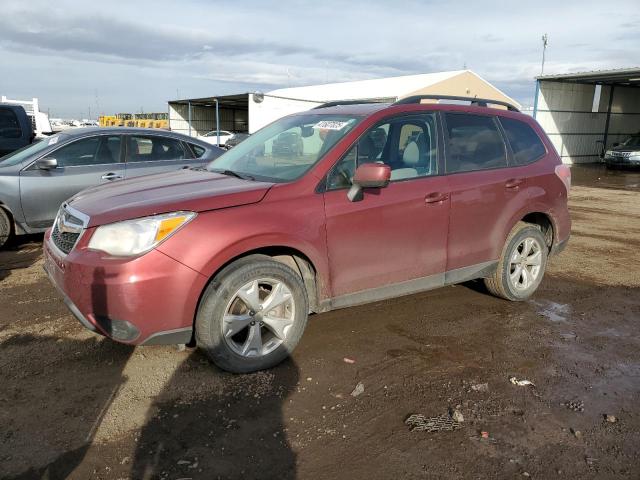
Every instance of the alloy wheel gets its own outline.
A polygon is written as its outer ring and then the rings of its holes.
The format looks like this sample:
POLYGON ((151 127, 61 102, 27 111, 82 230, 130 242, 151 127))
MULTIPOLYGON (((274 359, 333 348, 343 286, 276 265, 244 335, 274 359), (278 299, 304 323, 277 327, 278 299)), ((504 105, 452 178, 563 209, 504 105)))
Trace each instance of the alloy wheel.
POLYGON ((271 278, 260 278, 247 283, 237 290, 227 305, 222 323, 223 337, 228 346, 236 353, 244 357, 258 357, 266 355, 278 348, 287 338, 293 324, 295 316, 295 302, 289 287, 281 281, 271 278))
POLYGON ((513 287, 518 290, 527 290, 535 283, 541 273, 542 261, 542 248, 539 242, 534 238, 528 237, 521 241, 513 251, 510 260, 509 279, 513 287))

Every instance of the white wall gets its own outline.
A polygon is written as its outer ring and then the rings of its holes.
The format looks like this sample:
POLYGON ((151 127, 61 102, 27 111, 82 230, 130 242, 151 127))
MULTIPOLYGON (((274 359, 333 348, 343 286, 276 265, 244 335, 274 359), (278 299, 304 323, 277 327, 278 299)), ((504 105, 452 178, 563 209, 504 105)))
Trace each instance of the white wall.
POLYGON ((249 97, 249 133, 253 133, 272 122, 287 115, 303 111, 309 110, 321 104, 320 102, 299 101, 280 98, 265 95, 262 103, 256 103, 253 99, 253 93, 249 97))

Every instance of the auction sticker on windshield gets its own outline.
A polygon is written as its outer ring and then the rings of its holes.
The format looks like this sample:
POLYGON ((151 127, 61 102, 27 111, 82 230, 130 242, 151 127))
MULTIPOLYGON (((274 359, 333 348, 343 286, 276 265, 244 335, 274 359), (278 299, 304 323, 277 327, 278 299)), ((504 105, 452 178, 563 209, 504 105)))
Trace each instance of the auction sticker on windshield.
POLYGON ((352 121, 333 121, 325 120, 319 122, 313 126, 314 129, 335 130, 340 130, 349 124, 352 121))

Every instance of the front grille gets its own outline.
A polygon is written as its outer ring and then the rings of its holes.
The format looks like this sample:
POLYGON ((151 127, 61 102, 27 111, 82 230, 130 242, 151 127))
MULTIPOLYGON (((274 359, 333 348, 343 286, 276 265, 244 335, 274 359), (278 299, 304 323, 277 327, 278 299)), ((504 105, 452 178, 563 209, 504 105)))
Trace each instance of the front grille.
POLYGON ((79 238, 83 230, 84 226, 83 221, 70 213, 63 206, 60 210, 53 227, 51 237, 54 244, 59 250, 66 254, 67 254, 72 250, 79 238))
POLYGON ((79 237, 80 233, 60 232, 58 228, 57 221, 52 231, 51 237, 55 246, 63 252, 67 254, 72 250, 79 237))

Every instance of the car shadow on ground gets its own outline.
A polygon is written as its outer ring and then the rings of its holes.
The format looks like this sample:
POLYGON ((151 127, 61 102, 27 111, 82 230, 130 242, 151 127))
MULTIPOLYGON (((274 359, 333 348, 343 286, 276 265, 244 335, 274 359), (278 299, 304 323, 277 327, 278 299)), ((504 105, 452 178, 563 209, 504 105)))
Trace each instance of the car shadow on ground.
POLYGON ((6 479, 67 478, 84 459, 103 418, 121 386, 126 380, 123 370, 132 352, 132 347, 102 340, 97 337, 81 340, 26 334, 13 336, 0 344, 3 385, 0 395, 0 405, 7 414, 1 416, 0 462, 3 466, 1 477, 6 479), (32 357, 48 359, 45 363, 29 362, 32 357))
POLYGON ((0 282, 11 275, 13 270, 28 268, 41 258, 42 254, 42 248, 43 234, 34 234, 15 237, 11 238, 3 247, 0 247, 0 282))
POLYGON ((197 478, 265 478, 294 479, 296 472, 296 457, 287 439, 283 410, 289 395, 298 386, 299 370, 290 358, 271 370, 244 375, 235 375, 218 371, 201 352, 195 351, 176 371, 152 407, 146 424, 141 431, 130 475, 131 478, 142 479, 190 477, 197 478))

